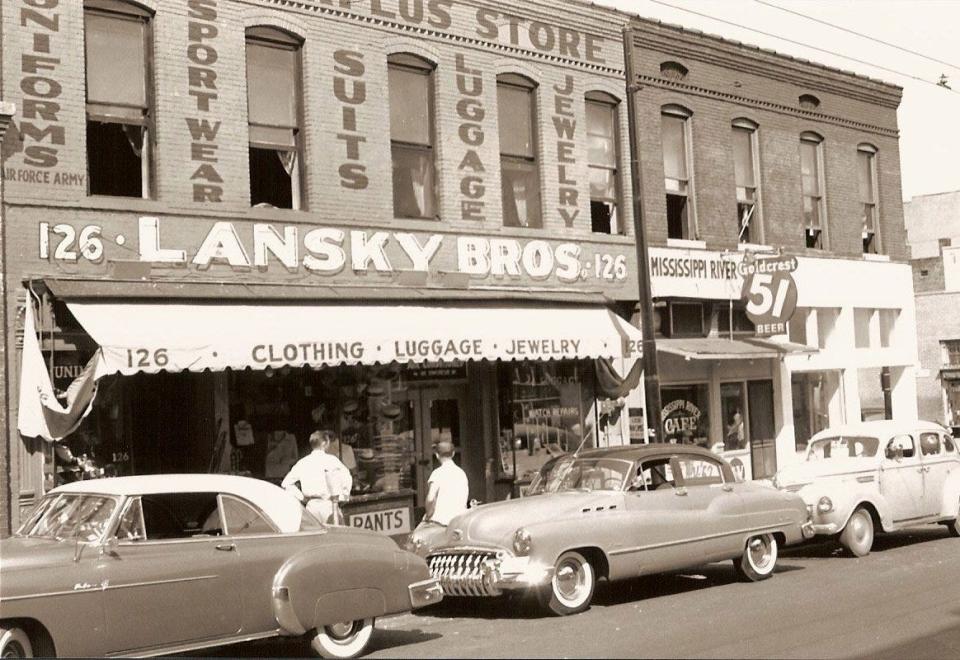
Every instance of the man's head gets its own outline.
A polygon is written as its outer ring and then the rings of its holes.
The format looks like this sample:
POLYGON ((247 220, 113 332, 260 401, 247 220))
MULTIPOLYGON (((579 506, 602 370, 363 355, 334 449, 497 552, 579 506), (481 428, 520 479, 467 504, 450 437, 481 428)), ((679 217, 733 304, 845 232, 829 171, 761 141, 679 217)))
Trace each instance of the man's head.
POLYGON ((326 450, 334 439, 335 437, 333 431, 326 429, 312 432, 309 440, 312 449, 319 449, 326 450))
POLYGON ((438 458, 442 462, 452 459, 455 451, 454 445, 450 442, 446 441, 441 441, 433 444, 433 449, 438 458))

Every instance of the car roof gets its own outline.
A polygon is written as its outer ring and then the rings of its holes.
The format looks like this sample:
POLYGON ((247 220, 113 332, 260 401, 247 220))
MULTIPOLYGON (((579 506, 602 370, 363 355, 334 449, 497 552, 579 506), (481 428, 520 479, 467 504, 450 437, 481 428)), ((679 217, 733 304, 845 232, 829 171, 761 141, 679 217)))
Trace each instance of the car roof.
POLYGON ((607 458, 628 460, 633 461, 656 455, 667 453, 683 453, 717 457, 714 453, 704 448, 694 445, 686 445, 667 443, 652 443, 641 445, 628 445, 587 450, 578 454, 582 458, 607 458))
POLYGON ((228 494, 247 500, 263 511, 283 532, 299 531, 303 508, 294 496, 268 481, 247 477, 218 474, 155 474, 148 475, 117 477, 77 481, 54 488, 50 493, 84 493, 121 496, 130 496, 175 493, 212 492, 228 494))
POLYGON ((936 423, 920 420, 875 420, 869 421, 852 423, 834 426, 823 430, 814 435, 811 440, 838 435, 859 435, 873 437, 884 438, 900 433, 907 433, 917 431, 948 432, 944 427, 936 423))

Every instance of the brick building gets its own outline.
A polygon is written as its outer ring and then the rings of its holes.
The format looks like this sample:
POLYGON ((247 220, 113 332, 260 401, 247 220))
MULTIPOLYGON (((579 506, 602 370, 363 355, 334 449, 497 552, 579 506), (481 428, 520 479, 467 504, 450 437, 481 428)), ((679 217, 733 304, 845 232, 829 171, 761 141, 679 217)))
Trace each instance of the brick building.
POLYGON ((319 426, 339 432, 343 459, 354 472, 353 522, 394 533, 406 531, 423 498, 434 441, 451 440, 470 479, 472 498, 501 498, 554 452, 621 440, 625 422, 607 422, 597 404, 604 377, 615 380, 638 332, 610 311, 628 315, 637 298, 630 194, 623 171, 627 142, 620 15, 583 5, 513 4, 443 0, 324 1, 114 0, 37 3, 19 0, 3 8, 3 84, 19 110, 3 150, 9 291, 5 337, 12 364, 7 405, 10 491, 0 527, 8 531, 46 488, 81 475, 226 470, 279 480, 319 426), (93 397, 87 417, 57 444, 31 435, 59 438, 93 397), (610 373, 596 374, 595 359, 603 357, 610 373))
POLYGON ((637 18, 633 21, 635 64, 639 84, 638 119, 645 223, 650 240, 652 288, 658 315, 658 352, 666 435, 710 446, 728 457, 746 476, 767 477, 805 448, 811 434, 826 426, 872 414, 870 392, 880 390, 881 369, 890 369, 892 413, 898 417, 915 417, 915 322, 902 209, 896 112, 902 91, 896 86, 680 27, 637 18), (746 313, 742 270, 766 258, 781 262, 795 256, 796 310, 780 330, 757 329, 746 313))

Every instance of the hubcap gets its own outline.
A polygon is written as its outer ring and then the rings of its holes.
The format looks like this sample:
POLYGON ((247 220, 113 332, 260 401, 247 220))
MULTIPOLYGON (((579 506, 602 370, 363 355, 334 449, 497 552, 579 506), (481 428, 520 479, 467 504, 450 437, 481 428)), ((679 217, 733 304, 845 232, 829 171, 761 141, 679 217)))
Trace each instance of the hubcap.
POLYGON ((768 568, 772 558, 771 545, 769 539, 762 537, 757 537, 750 540, 748 544, 748 550, 751 562, 755 569, 762 571, 768 568))
POLYGON ((554 580, 555 587, 560 597, 566 601, 575 601, 580 598, 586 582, 586 574, 579 562, 573 559, 566 559, 557 569, 554 580))
POLYGON ((353 633, 354 629, 354 622, 350 621, 345 622, 340 622, 327 626, 327 631, 330 636, 336 639, 341 640, 345 639, 353 633))
POLYGON ((869 528, 863 514, 858 514, 851 521, 853 537, 857 544, 860 545, 864 544, 868 540, 869 534, 869 528))
POLYGON ((20 644, 14 641, 7 645, 7 646, 3 651, 2 658, 22 658, 26 657, 25 651, 20 644))

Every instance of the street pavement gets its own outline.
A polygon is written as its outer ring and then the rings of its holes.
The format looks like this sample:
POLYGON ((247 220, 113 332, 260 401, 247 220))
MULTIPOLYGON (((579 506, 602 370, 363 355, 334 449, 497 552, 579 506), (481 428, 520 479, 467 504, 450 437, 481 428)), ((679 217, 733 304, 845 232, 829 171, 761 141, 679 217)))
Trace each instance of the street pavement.
MULTIPOLYGON (((877 537, 872 554, 859 559, 842 556, 833 544, 819 543, 782 550, 775 576, 761 583, 737 582, 730 561, 681 572, 598 586, 592 608, 579 615, 562 618, 545 616, 530 604, 501 599, 474 600, 450 599, 430 609, 378 621, 368 652, 371 658, 491 657, 815 658, 960 658, 960 539, 950 538, 943 527, 933 526, 877 537)), ((207 656, 308 656, 310 648, 301 640, 276 640, 212 649, 207 656)))

